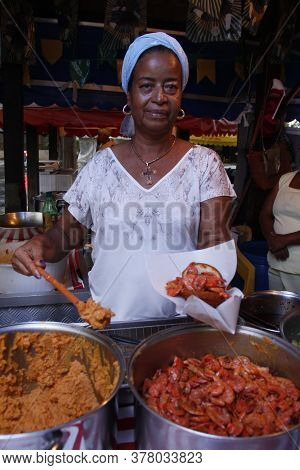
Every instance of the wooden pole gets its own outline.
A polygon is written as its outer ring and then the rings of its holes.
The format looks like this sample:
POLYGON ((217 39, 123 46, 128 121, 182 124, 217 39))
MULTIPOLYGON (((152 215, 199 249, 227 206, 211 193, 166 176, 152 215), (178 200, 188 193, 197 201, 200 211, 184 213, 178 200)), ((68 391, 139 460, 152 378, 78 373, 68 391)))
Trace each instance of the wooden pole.
POLYGON ((50 126, 49 131, 49 160, 58 160, 58 135, 57 128, 53 126, 50 126))
POLYGON ((9 63, 4 63, 2 67, 3 85, 3 120, 4 142, 5 181, 5 212, 26 211, 26 195, 24 173, 24 143, 23 120, 23 74, 22 65, 9 63))
POLYGON ((30 125, 26 125, 26 131, 27 153, 27 170, 28 192, 28 210, 34 210, 34 203, 33 196, 39 195, 39 160, 38 137, 36 127, 30 125))

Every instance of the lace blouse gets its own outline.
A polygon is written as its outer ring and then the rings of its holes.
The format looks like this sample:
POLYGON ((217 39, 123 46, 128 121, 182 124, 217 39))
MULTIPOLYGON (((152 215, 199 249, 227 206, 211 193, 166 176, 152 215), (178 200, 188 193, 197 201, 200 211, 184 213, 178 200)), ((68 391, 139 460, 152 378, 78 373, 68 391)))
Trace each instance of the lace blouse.
POLYGON ((211 198, 222 196, 236 196, 219 157, 213 150, 200 146, 193 146, 168 173, 149 189, 142 186, 131 176, 118 160, 110 147, 95 154, 82 170, 65 196, 65 200, 69 203, 69 211, 78 221, 91 230, 93 250, 92 257, 94 265, 89 274, 90 289, 93 298, 115 312, 114 320, 133 320, 149 318, 164 318, 175 314, 174 304, 161 296, 153 289, 148 277, 145 260, 145 253, 156 252, 189 251, 196 249, 200 216, 200 203, 211 198))

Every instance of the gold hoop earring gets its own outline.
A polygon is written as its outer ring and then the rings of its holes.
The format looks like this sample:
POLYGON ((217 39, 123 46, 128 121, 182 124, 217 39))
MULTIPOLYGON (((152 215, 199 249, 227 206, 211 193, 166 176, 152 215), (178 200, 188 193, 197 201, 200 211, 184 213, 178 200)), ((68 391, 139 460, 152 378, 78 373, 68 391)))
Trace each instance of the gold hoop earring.
POLYGON ((128 104, 125 104, 122 110, 123 114, 126 116, 132 115, 131 114, 131 110, 128 104))
POLYGON ((177 118, 178 120, 182 120, 185 116, 185 113, 183 109, 181 108, 180 107, 177 118))

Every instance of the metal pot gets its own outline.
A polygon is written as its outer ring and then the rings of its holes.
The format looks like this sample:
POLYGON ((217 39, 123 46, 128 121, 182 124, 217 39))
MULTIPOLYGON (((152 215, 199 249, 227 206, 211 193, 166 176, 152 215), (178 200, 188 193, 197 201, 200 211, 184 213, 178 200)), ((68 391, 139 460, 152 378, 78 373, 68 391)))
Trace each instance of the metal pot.
POLYGON ((240 314, 247 322, 264 330, 275 333, 279 333, 279 326, 282 318, 289 313, 296 311, 300 312, 300 295, 292 292, 271 290, 266 291, 260 291, 254 292, 242 299, 240 310, 240 314))
POLYGON ((296 341, 299 346, 294 345, 296 346, 294 347, 299 347, 299 354, 300 352, 300 308, 298 311, 294 311, 289 313, 283 317, 280 323, 280 329, 281 335, 285 340, 290 342, 291 343, 293 342, 291 341, 296 341))
POLYGON ((43 218, 41 212, 27 212, 17 212, 7 213, 0 216, 0 236, 1 246, 5 248, 4 244, 14 241, 22 241, 31 239, 34 236, 41 232, 43 223, 43 218))
POLYGON ((42 227, 43 223, 42 212, 23 212, 17 212, 7 213, 0 216, 0 228, 18 229, 26 227, 33 228, 42 227))
POLYGON ((228 437, 212 435, 192 430, 176 424, 162 417, 146 405, 139 392, 145 378, 152 376, 157 369, 165 367, 171 364, 175 355, 182 357, 200 357, 207 353, 212 353, 218 355, 246 355, 254 362, 263 366, 267 366, 280 375, 290 378, 300 389, 300 354, 288 343, 277 337, 250 327, 240 326, 234 336, 208 327, 194 326, 175 328, 160 332, 145 340, 137 347, 128 364, 128 382, 137 402, 136 411, 136 440, 138 449, 199 449, 203 450, 216 449, 298 449, 300 442, 300 424, 288 431, 266 436, 252 437, 228 437))
MULTIPOLYGON (((124 378, 125 362, 120 349, 109 337, 86 328, 70 326, 61 323, 33 322, 34 323, 20 324, 0 329, 0 334, 7 334, 9 337, 7 342, 12 341, 16 332, 58 332, 68 334, 77 337, 89 347, 96 351, 96 349, 103 360, 111 366, 110 374, 115 374, 116 369, 112 366, 116 361, 119 366, 119 375, 114 389, 108 398, 97 408, 74 420, 55 427, 39 431, 18 434, 0 435, 0 449, 4 450, 9 449, 53 449, 58 448, 70 449, 74 448, 89 449, 106 449, 111 448, 111 434, 113 414, 112 405, 112 400, 120 387, 124 378)), ((92 382, 93 378, 89 373, 89 364, 85 364, 89 378, 92 382)))
MULTIPOLYGON (((12 256, 13 251, 23 244, 25 242, 13 243, 0 245, 0 294, 19 294, 48 292, 53 291, 54 289, 53 285, 43 278, 37 279, 33 276, 25 276, 16 272, 8 261, 6 263, 2 263, 3 256, 5 252, 4 248, 7 246, 7 252, 9 257, 12 256)), ((67 256, 55 263, 47 263, 47 271, 59 281, 63 283, 68 258, 67 256)))

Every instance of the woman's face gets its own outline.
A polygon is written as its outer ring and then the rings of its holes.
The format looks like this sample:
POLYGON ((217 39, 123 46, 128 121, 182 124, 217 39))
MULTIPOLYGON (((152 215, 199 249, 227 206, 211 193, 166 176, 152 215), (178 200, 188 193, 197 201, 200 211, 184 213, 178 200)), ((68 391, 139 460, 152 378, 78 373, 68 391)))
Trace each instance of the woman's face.
POLYGON ((147 133, 160 134, 167 132, 172 128, 177 117, 181 102, 182 92, 181 88, 182 84, 182 77, 181 64, 175 55, 167 51, 154 51, 147 53, 139 59, 134 69, 133 73, 131 86, 127 96, 128 104, 131 108, 136 128, 147 133))

